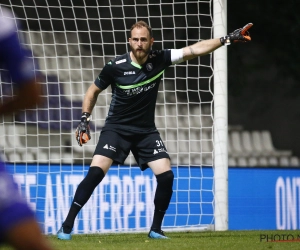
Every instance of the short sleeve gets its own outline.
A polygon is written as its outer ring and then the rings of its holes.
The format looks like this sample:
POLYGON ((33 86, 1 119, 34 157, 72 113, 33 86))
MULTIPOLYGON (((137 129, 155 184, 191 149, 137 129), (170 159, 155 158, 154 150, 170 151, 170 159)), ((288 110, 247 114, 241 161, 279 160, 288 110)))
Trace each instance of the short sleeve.
POLYGON ((113 70, 113 66, 111 61, 107 64, 106 64, 98 76, 95 80, 94 82, 97 87, 103 90, 107 88, 110 84, 112 84, 114 80, 112 72, 113 70))
POLYGON ((165 59, 167 65, 170 66, 172 64, 171 55, 171 50, 167 49, 166 50, 162 50, 164 51, 164 55, 165 59))
POLYGON ((0 62, 2 66, 8 70, 11 78, 13 82, 18 84, 22 84, 34 78, 36 73, 35 70, 37 66, 32 58, 29 58, 28 52, 20 43, 16 28, 17 26, 17 21, 13 17, 12 13, 7 9, 0 6, 0 62))
POLYGON ((32 79, 35 77, 35 70, 36 66, 32 58, 29 58, 27 51, 20 45, 17 35, 14 33, 0 41, 0 55, 1 59, 0 60, 8 70, 11 76, 13 82, 20 84, 32 79))

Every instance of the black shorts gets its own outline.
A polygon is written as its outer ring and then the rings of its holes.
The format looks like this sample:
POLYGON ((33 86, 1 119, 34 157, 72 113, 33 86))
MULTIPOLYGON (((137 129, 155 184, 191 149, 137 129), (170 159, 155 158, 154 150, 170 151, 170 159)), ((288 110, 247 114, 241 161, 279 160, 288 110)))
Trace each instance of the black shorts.
POLYGON ((95 150, 94 155, 102 155, 112 159, 115 163, 119 164, 123 164, 125 160, 131 151, 137 163, 140 167, 142 171, 148 168, 148 162, 163 158, 170 158, 160 136, 158 132, 155 132, 147 134, 129 135, 131 136, 120 134, 114 131, 106 130, 101 132, 98 143, 95 150))

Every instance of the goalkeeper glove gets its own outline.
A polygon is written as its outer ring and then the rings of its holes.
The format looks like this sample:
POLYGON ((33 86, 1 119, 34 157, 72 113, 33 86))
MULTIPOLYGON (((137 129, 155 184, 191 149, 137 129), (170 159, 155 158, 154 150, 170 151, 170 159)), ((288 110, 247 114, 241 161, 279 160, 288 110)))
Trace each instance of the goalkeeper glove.
POLYGON ((249 31, 248 31, 253 25, 252 23, 248 23, 242 28, 237 29, 228 35, 225 36, 220 38, 220 41, 222 45, 229 45, 233 42, 246 42, 251 41, 251 39, 249 31))
POLYGON ((76 138, 77 141, 79 146, 81 146, 86 143, 91 139, 90 132, 89 122, 91 118, 90 114, 86 112, 83 112, 82 114, 81 121, 77 127, 75 134, 76 138))

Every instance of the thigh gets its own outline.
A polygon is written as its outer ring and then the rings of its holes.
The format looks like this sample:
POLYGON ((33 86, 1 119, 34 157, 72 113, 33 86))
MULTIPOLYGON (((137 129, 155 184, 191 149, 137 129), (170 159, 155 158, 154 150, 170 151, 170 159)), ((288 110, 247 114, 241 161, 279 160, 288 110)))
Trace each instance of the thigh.
POLYGON ((139 136, 136 140, 134 145, 132 149, 132 152, 137 162, 141 168, 141 170, 144 170, 149 167, 148 163, 151 162, 155 161, 159 159, 169 159, 169 155, 168 154, 165 146, 158 132, 157 133, 153 133, 145 135, 139 136))
POLYGON ((171 170, 171 168, 170 159, 166 158, 162 158, 162 159, 155 160, 150 162, 148 162, 148 166, 150 167, 154 175, 158 175, 167 171, 171 170))
POLYGON ((105 158, 108 158, 112 160, 118 164, 123 164, 128 155, 130 151, 131 145, 131 141, 126 137, 113 131, 102 131, 100 135, 99 140, 96 147, 93 158, 93 162, 95 159, 98 162, 102 161, 103 163, 107 163, 107 159, 105 158), (105 156, 103 157, 97 157, 99 156, 105 156))
POLYGON ((113 160, 112 159, 102 155, 94 155, 92 161, 90 165, 90 167, 100 167, 103 171, 105 175, 108 171, 113 162, 113 160))

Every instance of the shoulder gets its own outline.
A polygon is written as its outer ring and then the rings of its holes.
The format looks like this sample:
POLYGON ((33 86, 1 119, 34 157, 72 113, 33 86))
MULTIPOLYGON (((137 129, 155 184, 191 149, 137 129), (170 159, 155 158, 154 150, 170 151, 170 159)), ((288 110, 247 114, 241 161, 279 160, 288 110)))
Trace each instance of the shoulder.
POLYGON ((162 50, 151 50, 149 54, 149 57, 162 56, 167 54, 170 53, 170 50, 166 49, 162 50))
POLYGON ((15 32, 16 30, 16 22, 11 11, 5 8, 0 6, 0 40, 1 40, 9 36, 15 32))
POLYGON ((102 76, 104 74, 113 75, 115 70, 116 70, 123 64, 128 61, 126 54, 124 54, 119 56, 118 56, 108 61, 103 68, 101 72, 102 76))
POLYGON ((149 55, 149 59, 148 60, 156 65, 161 65, 162 67, 167 66, 169 66, 171 63, 171 50, 165 49, 163 50, 154 50, 150 51, 149 55))
POLYGON ((149 56, 150 59, 162 61, 168 61, 170 59, 171 55, 171 50, 165 49, 163 50, 154 50, 150 51, 149 56))
POLYGON ((129 68, 127 67, 131 67, 128 65, 131 65, 131 61, 129 58, 129 53, 127 53, 116 57, 115 58, 110 60, 104 67, 102 71, 106 72, 104 73, 114 74, 118 74, 119 71, 124 71, 122 70, 129 68))
POLYGON ((112 66, 114 64, 115 64, 117 65, 128 62, 128 53, 118 56, 114 59, 110 61, 112 66))

